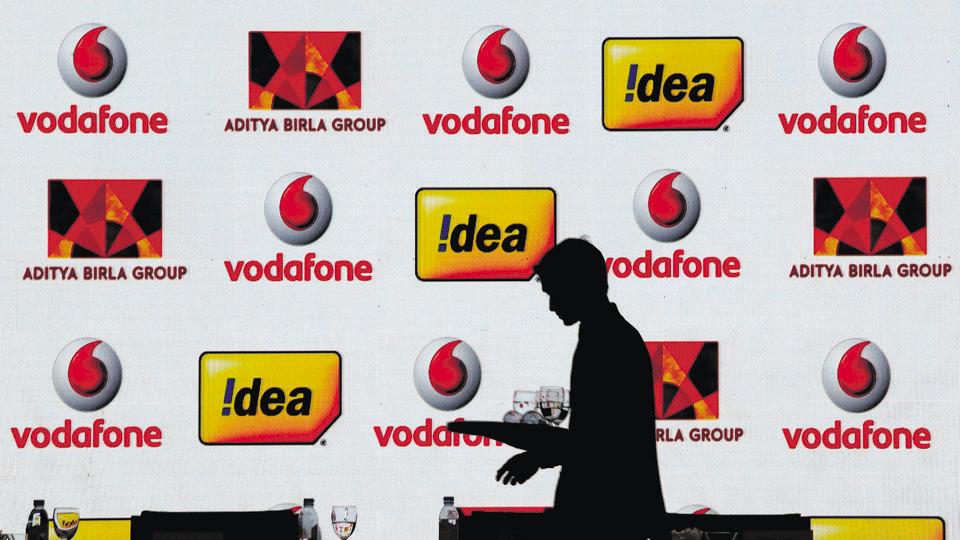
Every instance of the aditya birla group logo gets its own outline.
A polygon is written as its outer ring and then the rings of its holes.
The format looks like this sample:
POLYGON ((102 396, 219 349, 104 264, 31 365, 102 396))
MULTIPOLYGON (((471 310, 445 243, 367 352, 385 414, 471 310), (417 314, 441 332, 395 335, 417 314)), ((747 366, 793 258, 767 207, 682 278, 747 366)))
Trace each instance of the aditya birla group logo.
POLYGON ((882 79, 886 66, 886 53, 882 42, 876 32, 864 25, 853 23, 848 23, 837 27, 826 36, 820 48, 818 65, 822 77, 826 85, 837 94, 847 97, 859 97, 865 95, 874 89, 882 79))
MULTIPOLYGON (((264 216, 267 227, 277 239, 291 246, 305 246, 318 240, 327 230, 332 218, 332 198, 324 182, 310 173, 294 172, 282 176, 273 183, 267 192, 264 203, 264 216)), ((373 267, 370 261, 327 260, 318 258, 316 253, 310 252, 291 260, 282 252, 278 252, 274 258, 269 260, 251 260, 223 261, 229 280, 235 282, 241 280, 249 281, 292 282, 310 281, 321 282, 358 281, 365 282, 371 280, 373 267)))
POLYGON ((414 365, 414 385, 421 398, 429 405, 436 409, 447 411, 461 408, 470 402, 477 393, 481 380, 481 364, 475 351, 465 342, 459 339, 446 337, 431 341, 419 353, 414 365))
POLYGON ((283 31, 255 31, 249 33, 249 109, 327 109, 361 109, 361 32, 283 31))
POLYGON ((361 31, 252 31, 248 33, 247 108, 251 111, 350 111, 346 116, 324 116, 299 114, 295 116, 237 116, 226 118, 224 132, 272 132, 316 134, 350 132, 381 132, 387 124, 386 118, 378 116, 359 116, 354 113, 362 108, 361 31))
POLYGON ((50 179, 48 185, 47 248, 48 264, 27 266, 23 273, 22 280, 59 281, 119 281, 131 279, 138 281, 183 280, 187 273, 187 267, 179 264, 160 264, 163 253, 163 196, 162 179, 50 179), (74 259, 98 263, 80 265, 64 264, 63 259, 74 259), (132 265, 115 263, 135 258, 143 264, 132 265))
MULTIPOLYGON (((718 421, 720 416, 719 361, 719 343, 714 341, 647 341, 646 345, 650 358, 653 376, 654 413, 657 420, 670 421, 718 421)), ((656 441, 661 442, 737 442, 744 436, 744 428, 737 426, 719 426, 715 424, 705 427, 697 422, 682 428, 675 424, 663 422, 656 429, 656 441)))
POLYGON ((108 94, 118 86, 124 77, 127 63, 127 54, 122 40, 110 27, 98 24, 83 24, 70 31, 64 39, 59 49, 58 60, 58 68, 65 83, 78 94, 88 97, 98 97, 108 94))
POLYGON ((882 177, 818 177, 813 179, 813 255, 823 262, 793 264, 788 275, 792 278, 931 278, 947 277, 953 270, 950 262, 923 262, 922 258, 928 254, 927 225, 927 177, 882 177), (921 261, 890 264, 883 262, 858 262, 867 257, 881 257, 886 260, 902 257, 921 261), (845 264, 835 263, 836 257, 851 258, 858 261, 845 264))
POLYGON ((890 382, 890 368, 883 351, 873 342, 861 339, 849 339, 843 341, 833 348, 825 359, 822 372, 822 382, 826 394, 835 405, 848 412, 864 412, 877 406, 885 396, 890 382))
POLYGON ((463 52, 462 65, 465 78, 472 88, 481 95, 491 98, 503 98, 516 92, 523 84, 528 74, 530 59, 526 44, 517 32, 509 28, 501 26, 488 26, 478 31, 468 40, 463 52))
MULTIPOLYGON (((850 338, 842 341, 831 349, 824 360, 821 372, 821 382, 824 391, 832 403, 845 412, 859 414, 872 410, 884 400, 891 382, 891 369, 886 355, 875 342, 861 338, 850 338)), ((787 447, 792 450, 802 447, 809 450, 817 449, 836 450, 898 449, 907 450, 914 449, 925 450, 931 448, 931 433, 927 427, 879 427, 873 419, 866 419, 858 425, 845 427, 842 420, 838 419, 829 427, 822 429, 815 427, 781 428, 787 447)))
POLYGON ((307 173, 295 172, 282 176, 271 187, 267 194, 264 205, 265 218, 270 229, 277 238, 291 245, 304 245, 312 243, 321 237, 329 225, 332 215, 332 199, 324 183, 316 177, 307 173))
MULTIPOLYGON (((52 372, 52 381, 55 392, 64 404, 76 411, 86 413, 102 410, 113 401, 119 391, 123 377, 123 371, 119 356, 109 344, 100 339, 87 337, 74 340, 63 347, 55 359, 52 372)), ((17 449, 30 447, 34 449, 57 448, 156 448, 162 446, 162 430, 156 426, 111 426, 102 418, 95 419, 89 427, 68 418, 56 427, 38 426, 12 427, 10 431, 17 449)))
POLYGON ((119 391, 122 379, 122 368, 119 357, 112 347, 104 341, 93 338, 80 338, 69 343, 59 353, 54 364, 52 378, 54 387, 61 400, 70 407, 78 411, 92 411, 101 409, 110 403, 119 391))
POLYGON ((681 239, 690 233, 696 225, 700 212, 700 196, 694 183, 688 176, 679 171, 668 169, 661 169, 648 174, 639 185, 635 193, 633 206, 635 219, 643 232, 652 239, 663 242, 673 242, 681 239))

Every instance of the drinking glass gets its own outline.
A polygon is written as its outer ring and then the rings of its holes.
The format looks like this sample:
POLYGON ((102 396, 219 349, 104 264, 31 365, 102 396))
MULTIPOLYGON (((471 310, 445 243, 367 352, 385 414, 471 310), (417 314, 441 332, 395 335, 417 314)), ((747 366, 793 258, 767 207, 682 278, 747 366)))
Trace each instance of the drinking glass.
POLYGON ((351 536, 355 529, 357 518, 357 513, 356 506, 333 506, 331 514, 331 519, 335 533, 341 540, 345 540, 351 536))
POLYGON ((564 388, 555 386, 545 386, 540 388, 537 394, 537 403, 541 413, 547 421, 556 426, 560 424, 567 416, 569 411, 568 393, 564 388))
POLYGON ((56 535, 63 540, 68 540, 74 537, 78 529, 80 520, 79 516, 79 512, 77 508, 62 507, 53 509, 53 522, 56 535))

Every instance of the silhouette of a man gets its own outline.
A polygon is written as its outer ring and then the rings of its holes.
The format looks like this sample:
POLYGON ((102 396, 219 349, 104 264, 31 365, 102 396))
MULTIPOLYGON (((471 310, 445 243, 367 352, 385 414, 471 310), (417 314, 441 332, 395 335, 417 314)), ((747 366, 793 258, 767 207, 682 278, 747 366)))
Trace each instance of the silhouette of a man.
POLYGON ((601 534, 606 538, 663 538, 664 508, 656 453, 652 366, 647 349, 638 331, 622 317, 617 308, 607 297, 608 286, 605 260, 600 251, 584 239, 566 239, 546 253, 534 270, 549 301, 550 308, 568 327, 579 322, 579 341, 573 357, 570 386, 571 406, 568 431, 562 448, 523 452, 509 459, 497 473, 497 479, 506 484, 523 484, 541 468, 561 466, 551 526, 571 539, 585 533, 601 534))

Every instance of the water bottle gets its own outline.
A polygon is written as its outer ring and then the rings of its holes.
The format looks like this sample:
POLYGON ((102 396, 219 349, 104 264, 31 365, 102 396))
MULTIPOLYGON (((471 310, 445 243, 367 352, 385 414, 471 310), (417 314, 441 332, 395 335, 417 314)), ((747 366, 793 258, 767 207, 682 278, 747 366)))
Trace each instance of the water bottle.
POLYGON ((460 515, 454 504, 454 497, 443 497, 443 506, 439 515, 439 540, 458 540, 459 536, 459 526, 458 524, 460 515))
POLYGON ((303 506, 300 512, 299 517, 301 532, 300 538, 310 540, 320 540, 319 523, 319 516, 314 507, 314 499, 305 497, 303 506))
POLYGON ((44 508, 45 500, 34 500, 34 507, 29 515, 26 530, 27 540, 49 540, 49 516, 44 508))

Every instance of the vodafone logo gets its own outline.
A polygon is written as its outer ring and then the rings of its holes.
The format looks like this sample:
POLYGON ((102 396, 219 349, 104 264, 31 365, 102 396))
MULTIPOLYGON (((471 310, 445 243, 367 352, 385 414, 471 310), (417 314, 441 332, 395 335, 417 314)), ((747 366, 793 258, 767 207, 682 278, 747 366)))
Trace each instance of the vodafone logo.
POLYGON ((116 353, 106 342, 93 338, 81 338, 71 342, 59 352, 54 365, 52 378, 54 387, 61 400, 70 407, 78 411, 92 411, 101 409, 111 402, 118 392, 122 378, 122 370, 119 358, 116 353))
POLYGON ((681 239, 691 232, 698 220, 700 209, 700 198, 696 187, 690 178, 681 172, 669 169, 661 169, 649 174, 639 185, 634 195, 634 216, 638 225, 645 234, 651 238, 663 242, 672 242, 681 239))
POLYGON ((58 56, 58 68, 65 83, 78 94, 89 97, 96 97, 108 94, 118 86, 124 77, 127 61, 126 50, 120 37, 112 30, 106 26, 98 24, 85 24, 75 28, 68 33, 61 44, 58 56))
POLYGON ((836 28, 827 35, 821 46, 819 54, 819 70, 826 85, 837 94, 847 97, 860 97, 872 91, 882 79, 886 63, 885 49, 878 35, 871 29, 861 24, 847 23, 836 28))
POLYGON ((474 90, 485 97, 494 98, 501 98, 511 95, 523 85, 529 71, 529 53, 523 40, 514 30, 501 26, 488 26, 475 33, 468 41, 463 51, 462 66, 466 80, 474 90))
POLYGON ((267 223, 271 231, 283 242, 294 245, 305 245, 317 240, 326 230, 332 217, 332 202, 329 192, 323 182, 311 174, 296 172, 285 175, 277 180, 270 189, 266 197, 264 209, 267 223))
POLYGON ((880 403, 886 394, 890 380, 890 369, 885 355, 877 345, 869 341, 861 339, 848 339, 841 342, 830 351, 823 365, 822 382, 827 395, 835 405, 848 412, 864 412, 871 409, 880 403))
POLYGON ((453 410, 461 408, 470 402, 476 394, 481 380, 481 367, 479 359, 473 349, 463 341, 453 338, 439 338, 426 345, 418 355, 414 368, 414 383, 417 391, 423 400, 433 407, 440 410, 453 410))

